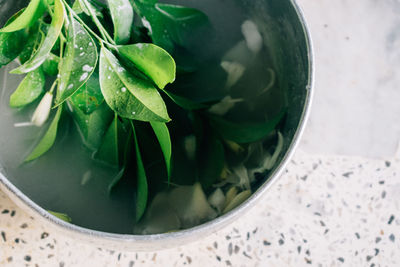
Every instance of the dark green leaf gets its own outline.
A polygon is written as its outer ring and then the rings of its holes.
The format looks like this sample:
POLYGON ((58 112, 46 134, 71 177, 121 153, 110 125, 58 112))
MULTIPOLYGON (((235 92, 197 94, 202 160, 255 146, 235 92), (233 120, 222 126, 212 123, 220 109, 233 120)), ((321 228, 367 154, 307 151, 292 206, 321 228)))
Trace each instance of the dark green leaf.
POLYGON ((31 57, 35 48, 37 48, 44 38, 45 37, 43 33, 47 32, 48 28, 48 24, 40 23, 39 22, 34 25, 28 29, 28 36, 25 44, 24 45, 23 49, 19 55, 19 59, 21 63, 22 64, 23 64, 28 61, 31 57))
POLYGON ((127 166, 123 166, 119 171, 113 178, 108 187, 108 190, 107 190, 110 195, 113 189, 118 183, 122 178, 125 173, 126 167, 127 166))
POLYGON ((25 162, 31 161, 41 156, 49 150, 53 145, 56 139, 57 132, 58 128, 58 124, 61 116, 62 110, 62 106, 59 106, 57 110, 56 114, 47 131, 41 140, 31 153, 25 160, 25 162))
POLYGON ((136 3, 139 9, 144 22, 144 26, 148 28, 153 41, 157 45, 159 45, 168 51, 172 51, 175 44, 185 47, 193 40, 193 33, 198 31, 203 27, 208 26, 209 22, 207 16, 199 10, 176 5, 164 4, 159 3, 155 4, 150 4, 136 3))
POLYGON ((139 2, 146 4, 154 4, 158 2, 158 0, 139 0, 139 2))
POLYGON ((129 0, 108 0, 108 4, 114 26, 114 39, 117 44, 125 44, 129 41, 130 37, 133 20, 134 15, 132 7, 129 0))
POLYGON ((115 113, 114 118, 114 119, 108 129, 104 136, 102 144, 99 149, 94 155, 94 158, 102 162, 112 166, 118 167, 119 166, 119 162, 118 139, 118 117, 115 113))
POLYGON ((44 62, 42 66, 43 70, 47 75, 54 76, 58 74, 58 67, 60 59, 60 58, 52 53, 50 53, 44 62))
POLYGON ((61 32, 64 20, 65 12, 64 6, 60 0, 55 0, 54 11, 52 18, 52 21, 45 39, 42 42, 40 46, 34 55, 26 62, 21 66, 11 71, 11 73, 20 74, 29 72, 39 67, 46 59, 57 40, 61 32))
POLYGON ((66 214, 52 211, 48 210, 49 213, 66 222, 70 222, 68 223, 72 222, 72 219, 66 214))
POLYGON ((199 144, 196 145, 204 146, 199 148, 201 151, 199 160, 200 182, 205 190, 206 189, 213 185, 220 177, 223 169, 225 165, 225 157, 223 145, 216 137, 212 135, 207 138, 207 140, 203 140, 207 143, 199 144))
POLYGON ((68 101, 73 117, 76 123, 82 138, 83 143, 90 149, 96 151, 100 146, 102 142, 104 136, 113 118, 114 112, 108 107, 106 103, 101 104, 99 107, 89 114, 85 114, 74 102, 68 101))
POLYGON ((251 143, 259 140, 265 137, 271 133, 276 127, 283 117, 286 111, 282 111, 275 117, 265 122, 261 123, 251 123, 253 124, 245 123, 236 123, 228 121, 220 117, 214 116, 210 116, 210 124, 222 138, 238 143, 251 143))
POLYGON ((39 97, 43 93, 44 89, 45 81, 45 77, 41 68, 39 68, 27 74, 21 82, 16 90, 10 97, 10 106, 14 108, 21 107, 31 103, 39 97))
POLYGON ((93 73, 86 83, 82 86, 72 95, 70 99, 72 103, 76 106, 80 108, 85 114, 90 114, 95 110, 104 102, 104 98, 101 92, 98 74, 97 72, 93 72, 93 73))
POLYGON ((101 50, 100 61, 100 84, 103 95, 108 105, 120 116, 124 118, 146 121, 155 121, 166 122, 170 120, 165 104, 156 88, 149 82, 134 76, 121 66, 117 59, 110 51, 103 47, 101 50))
POLYGON ((148 197, 148 187, 146 174, 142 159, 138 141, 133 123, 132 124, 132 128, 135 147, 136 156, 137 170, 137 183, 136 206, 136 221, 139 221, 140 219, 143 215, 145 211, 147 205, 148 197))
POLYGON ((162 150, 167 170, 168 177, 168 181, 170 181, 171 171, 171 161, 172 149, 171 140, 168 128, 166 124, 165 123, 155 122, 150 122, 150 123, 159 142, 162 150))
POLYGON ((153 80, 153 81, 159 88, 163 89, 167 83, 171 83, 175 80, 175 76, 176 68, 175 62, 171 55, 163 49, 153 44, 143 43, 136 43, 138 44, 123 46, 119 47, 118 50, 121 55, 127 58, 141 71, 153 80))
POLYGON ((71 16, 68 33, 66 48, 66 53, 64 56, 60 69, 61 80, 58 89, 56 106, 60 104, 77 91, 89 78, 92 74, 96 66, 98 58, 97 49, 95 44, 88 32, 84 29, 82 25, 71 16))
POLYGON ((189 110, 194 110, 203 109, 209 107, 206 105, 201 103, 195 102, 187 98, 179 96, 167 91, 164 91, 165 94, 169 97, 179 106, 184 109, 189 110))
POLYGON ((45 5, 44 0, 31 0, 29 4, 20 16, 17 18, 11 23, 4 27, 5 28, 0 29, 0 32, 12 32, 20 30, 33 25, 36 21, 39 18, 43 15, 46 9, 45 5))
MULTIPOLYGON (((18 31, 9 33, 4 32, 0 32, 0 67, 6 65, 17 57, 21 52, 25 44, 26 40, 26 34, 22 31, 18 31)), ((6 26, 13 21, 21 14, 18 12, 6 22, 6 26)))

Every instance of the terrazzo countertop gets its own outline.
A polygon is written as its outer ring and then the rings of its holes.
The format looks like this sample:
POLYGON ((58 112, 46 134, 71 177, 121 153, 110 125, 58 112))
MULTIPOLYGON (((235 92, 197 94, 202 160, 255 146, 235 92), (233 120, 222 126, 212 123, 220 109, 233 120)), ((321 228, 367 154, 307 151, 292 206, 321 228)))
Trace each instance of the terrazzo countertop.
POLYGON ((284 174, 253 209, 235 222, 217 233, 186 246, 150 253, 137 253, 107 250, 79 243, 48 229, 27 215, 0 192, 0 266, 185 266, 400 266, 400 153, 396 153, 400 137, 400 90, 398 90, 400 62, 400 0, 361 0, 357 1, 299 0, 299 5, 303 8, 314 42, 316 69, 315 100, 312 114, 301 145, 284 174))
POLYGON ((0 194, 0 266, 141 266, 320 266, 397 266, 400 262, 400 212, 400 159, 372 160, 356 157, 310 155, 299 151, 290 163, 285 174, 250 212, 223 230, 195 243, 168 250, 146 253, 129 253, 98 248, 83 244, 79 244, 65 236, 61 236, 39 224, 14 205, 6 196, 0 194))

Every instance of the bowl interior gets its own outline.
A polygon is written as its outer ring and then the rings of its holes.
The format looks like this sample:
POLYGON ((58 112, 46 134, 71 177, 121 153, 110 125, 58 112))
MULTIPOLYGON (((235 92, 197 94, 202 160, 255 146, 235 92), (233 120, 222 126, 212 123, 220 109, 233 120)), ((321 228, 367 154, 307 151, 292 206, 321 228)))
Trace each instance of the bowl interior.
MULTIPOLYGON (((95 184, 91 190, 81 185, 82 176, 90 172, 92 165, 85 152, 75 152, 79 146, 78 137, 61 136, 59 142, 70 142, 71 146, 53 149, 33 170, 28 164, 21 167, 21 153, 41 132, 35 129, 24 130, 16 129, 9 131, 15 120, 26 120, 28 115, 9 110, 7 103, 11 88, 15 88, 21 79, 13 75, 6 74, 12 67, 7 67, 0 70, 1 83, 0 108, 0 168, 1 172, 0 181, 16 195, 43 216, 47 217, 45 210, 63 211, 75 218, 74 223, 88 229, 112 233, 127 234, 131 233, 132 214, 128 212, 132 203, 128 201, 124 204, 117 198, 110 198, 105 194, 99 194, 95 184), (69 173, 59 173, 60 169, 69 169, 69 173)), ((310 45, 303 21, 296 6, 290 0, 201 0, 171 0, 164 2, 175 3, 198 8, 206 12, 220 37, 220 42, 231 42, 233 46, 239 40, 240 28, 243 22, 250 19, 256 24, 262 36, 264 45, 268 55, 265 59, 265 66, 272 67, 275 71, 279 90, 284 93, 287 109, 287 116, 280 129, 284 137, 284 148, 273 170, 258 185, 257 195, 266 189, 269 183, 275 179, 282 168, 295 144, 304 122, 305 113, 309 104, 312 75, 311 67, 310 45)), ((0 25, 4 24, 6 19, 26 4, 24 0, 0 0, 0 25)), ((213 222, 202 227, 211 230, 217 225, 227 220, 242 209, 239 208, 213 222)), ((96 183, 99 188, 109 181, 105 178, 112 174, 105 169, 95 174, 99 177, 96 183)), ((248 200, 246 206, 254 201, 254 197, 248 200)), ((59 224, 66 226, 63 222, 55 220, 59 224)), ((121 194, 130 194, 122 189, 121 194)), ((265 103, 272 106, 274 103, 265 103)))

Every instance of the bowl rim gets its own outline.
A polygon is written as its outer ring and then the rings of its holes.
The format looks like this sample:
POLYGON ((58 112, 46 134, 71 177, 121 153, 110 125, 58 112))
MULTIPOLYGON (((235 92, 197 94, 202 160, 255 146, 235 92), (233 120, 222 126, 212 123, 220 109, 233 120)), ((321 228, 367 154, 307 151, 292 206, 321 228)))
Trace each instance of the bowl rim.
POLYGON ((114 245, 118 246, 124 244, 123 248, 148 251, 149 249, 156 250, 186 243, 195 237, 204 237, 221 229, 252 208, 260 199, 264 194, 280 177, 299 144, 307 122, 309 117, 314 93, 314 75, 315 77, 313 46, 310 32, 302 10, 295 0, 288 0, 294 9, 302 26, 306 44, 309 69, 308 82, 306 86, 307 91, 302 114, 297 128, 290 145, 286 153, 279 164, 270 175, 269 179, 265 182, 243 203, 231 211, 212 220, 194 227, 173 232, 158 234, 146 235, 120 234, 94 230, 66 222, 52 215, 29 198, 15 186, 0 171, 0 188, 5 193, 21 208, 33 216, 44 220, 50 226, 65 233, 91 243, 102 244, 106 246, 114 245))

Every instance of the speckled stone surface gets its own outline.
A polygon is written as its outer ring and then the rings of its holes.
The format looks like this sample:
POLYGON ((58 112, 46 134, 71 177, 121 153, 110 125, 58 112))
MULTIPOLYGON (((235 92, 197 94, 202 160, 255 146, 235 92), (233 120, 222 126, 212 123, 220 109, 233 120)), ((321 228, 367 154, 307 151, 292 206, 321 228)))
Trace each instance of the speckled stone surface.
POLYGON ((393 156, 400 138, 399 74, 400 0, 368 0, 346 1, 316 0, 297 0, 305 13, 314 42, 316 69, 316 91, 313 111, 301 148, 308 153, 298 151, 280 180, 270 189, 261 202, 242 218, 218 233, 183 247, 148 253, 128 253, 81 244, 65 236, 61 236, 35 221, 18 208, 0 192, 0 266, 60 266, 228 266, 399 266, 400 262, 400 156, 393 156), (331 154, 356 156, 333 156, 331 154))
POLYGON ((185 246, 162 251, 146 253, 137 253, 117 251, 77 243, 65 236, 60 236, 34 221, 4 196, 0 194, 0 266, 185 266, 360 266, 398 266, 400 259, 400 159, 373 160, 355 157, 309 155, 299 151, 289 165, 286 172, 264 197, 259 204, 243 217, 223 230, 199 241, 185 246))

